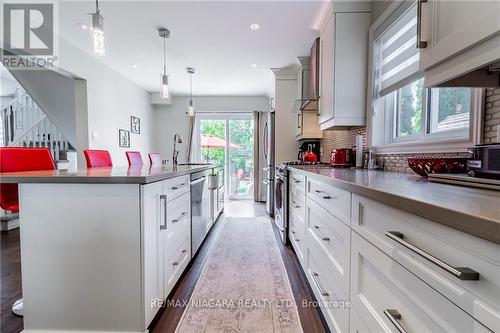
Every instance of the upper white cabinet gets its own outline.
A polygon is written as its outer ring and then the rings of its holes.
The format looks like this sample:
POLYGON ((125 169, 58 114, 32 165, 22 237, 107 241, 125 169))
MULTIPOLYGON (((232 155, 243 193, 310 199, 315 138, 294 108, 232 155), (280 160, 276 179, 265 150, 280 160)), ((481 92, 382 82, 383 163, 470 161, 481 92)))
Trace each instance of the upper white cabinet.
POLYGON ((459 1, 421 0, 416 4, 421 6, 421 16, 417 18, 421 23, 421 32, 420 41, 428 43, 421 46, 420 69, 426 72, 426 85, 430 86, 440 84, 487 65, 500 59, 500 1, 459 1))
POLYGON ((333 3, 333 9, 323 18, 320 30, 320 87, 319 118, 321 130, 337 127, 348 126, 365 126, 366 105, 365 101, 366 93, 368 45, 368 31, 370 24, 370 5, 350 7, 346 4, 338 7, 333 3))

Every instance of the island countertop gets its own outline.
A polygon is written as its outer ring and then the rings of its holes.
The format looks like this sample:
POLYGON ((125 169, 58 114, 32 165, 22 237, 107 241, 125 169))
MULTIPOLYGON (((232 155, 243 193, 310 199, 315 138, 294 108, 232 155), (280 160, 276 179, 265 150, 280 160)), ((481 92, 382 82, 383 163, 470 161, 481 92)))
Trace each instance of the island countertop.
POLYGON ((72 170, 52 170, 0 173, 0 183, 47 183, 100 184, 146 184, 184 175, 206 170, 216 167, 216 165, 204 164, 196 165, 165 165, 156 167, 152 167, 148 165, 140 166, 124 166, 89 168, 84 168, 72 170))
POLYGON ((292 171, 301 172, 313 177, 319 177, 337 187, 427 219, 434 221, 478 237, 500 244, 500 191, 486 190, 461 186, 433 183, 424 178, 410 174, 382 171, 370 171, 364 170, 342 169, 308 166, 289 166, 292 171))

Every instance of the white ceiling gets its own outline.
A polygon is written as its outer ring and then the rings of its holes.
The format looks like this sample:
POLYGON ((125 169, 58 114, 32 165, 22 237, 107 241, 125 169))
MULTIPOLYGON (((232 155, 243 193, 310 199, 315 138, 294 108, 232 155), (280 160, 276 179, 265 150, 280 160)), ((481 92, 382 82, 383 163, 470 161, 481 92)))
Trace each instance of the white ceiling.
MULTIPOLYGON (((172 35, 167 41, 168 70, 172 94, 186 94, 188 90, 188 77, 185 67, 193 67, 197 70, 193 78, 194 95, 262 95, 272 93, 272 75, 269 69, 273 67, 284 67, 295 62, 297 56, 307 55, 317 32, 309 28, 321 2, 311 1, 130 1, 123 2, 109 1, 100 2, 101 13, 105 19, 105 34, 106 56, 98 59, 148 91, 158 91, 162 66, 162 41, 157 32, 158 27, 168 28, 172 35), (252 31, 249 27, 254 22, 262 25, 261 31, 252 31), (256 69, 250 66, 255 63, 260 64, 256 69)), ((89 32, 78 27, 77 23, 89 23, 91 17, 86 14, 95 10, 93 1, 60 3, 60 34, 91 54, 89 32)))

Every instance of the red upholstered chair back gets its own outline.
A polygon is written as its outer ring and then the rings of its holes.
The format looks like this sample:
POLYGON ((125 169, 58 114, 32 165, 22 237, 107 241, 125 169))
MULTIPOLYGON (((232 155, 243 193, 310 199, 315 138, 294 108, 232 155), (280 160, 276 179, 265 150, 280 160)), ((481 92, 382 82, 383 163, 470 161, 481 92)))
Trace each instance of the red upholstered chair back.
POLYGON ((159 153, 148 153, 151 166, 157 166, 161 165, 161 157, 159 153))
POLYGON ((113 166, 110 154, 107 150, 84 150, 84 154, 86 159, 87 166, 88 168, 97 167, 109 167, 113 166))
POLYGON ((129 166, 142 166, 143 164, 141 153, 137 151, 127 151, 126 154, 127 159, 129 164, 129 166))
MULTIPOLYGON (((0 149, 0 173, 45 170, 55 170, 55 165, 50 152, 47 148, 30 148, 4 147, 0 149)), ((0 184, 0 207, 5 210, 19 212, 18 188, 18 184, 0 184)))

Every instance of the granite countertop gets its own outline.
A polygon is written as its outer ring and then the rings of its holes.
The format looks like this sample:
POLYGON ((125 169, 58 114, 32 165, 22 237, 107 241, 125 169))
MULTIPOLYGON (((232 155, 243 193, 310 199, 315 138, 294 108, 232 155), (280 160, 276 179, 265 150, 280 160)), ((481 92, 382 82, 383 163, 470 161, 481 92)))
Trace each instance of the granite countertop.
POLYGON ((206 170, 216 167, 215 165, 205 164, 203 165, 167 165, 155 167, 151 167, 147 165, 137 167, 119 166, 113 167, 85 168, 74 170, 57 170, 35 171, 4 173, 0 173, 0 183, 91 183, 124 184, 145 184, 206 170))
POLYGON ((484 239, 500 244, 500 191, 486 190, 462 186, 433 183, 424 178, 415 175, 383 171, 376 171, 345 169, 341 169, 307 166, 291 166, 292 171, 304 172, 313 177, 321 177, 333 185, 351 192, 445 225, 484 239))

